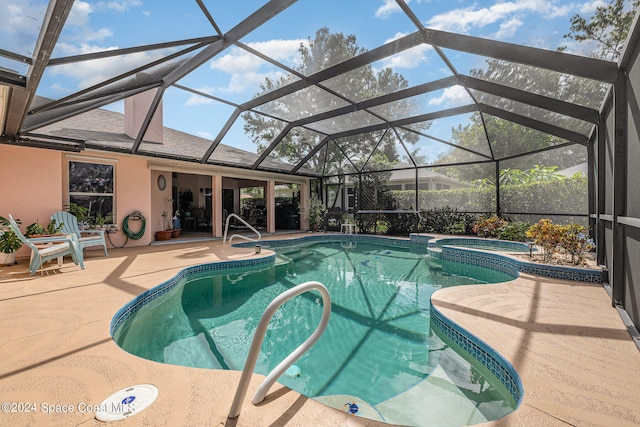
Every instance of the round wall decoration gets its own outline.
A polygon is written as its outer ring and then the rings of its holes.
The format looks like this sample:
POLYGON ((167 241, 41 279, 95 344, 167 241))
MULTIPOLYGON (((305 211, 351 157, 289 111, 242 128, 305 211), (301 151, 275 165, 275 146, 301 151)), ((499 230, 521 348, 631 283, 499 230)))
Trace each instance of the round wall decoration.
POLYGON ((157 183, 159 190, 164 190, 166 187, 166 180, 164 176, 165 175, 159 175, 157 181, 157 183))

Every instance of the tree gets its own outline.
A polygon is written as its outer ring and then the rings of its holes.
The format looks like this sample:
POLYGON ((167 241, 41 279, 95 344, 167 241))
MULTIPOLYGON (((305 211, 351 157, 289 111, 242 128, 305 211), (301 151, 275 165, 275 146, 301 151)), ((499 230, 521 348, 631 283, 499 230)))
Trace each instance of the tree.
MULTIPOLYGON (((471 70, 471 76, 595 109, 599 108, 608 84, 566 74, 495 59, 487 59, 485 68, 471 70)), ((452 130, 452 142, 463 147, 492 156, 498 159, 568 142, 556 137, 485 114, 474 113, 467 125, 460 125, 452 130), (491 152, 488 145, 487 135, 491 144, 491 152)), ((592 52, 592 56, 611 60, 619 56, 640 0, 633 0, 630 9, 624 0, 613 0, 606 6, 598 7, 594 15, 589 18, 577 15, 571 18, 571 32, 564 36, 580 42, 596 41, 599 47, 597 51, 592 52)), ((478 93, 478 102, 588 135, 592 125, 562 115, 491 95, 478 93)), ((528 156, 510 160, 508 167, 515 169, 527 169, 535 163, 566 168, 586 161, 586 151, 577 147, 569 146, 564 148, 539 153, 532 158, 528 156)), ((459 168, 443 168, 442 172, 462 180, 473 181, 480 186, 495 181, 495 170, 482 165, 459 168)), ((470 154, 460 149, 454 149, 437 160, 441 165, 470 161, 470 154)), ((567 47, 559 47, 562 52, 567 47)))
POLYGON ((625 0, 613 0, 606 6, 598 6, 593 16, 589 18, 576 14, 571 19, 571 23, 570 32, 564 35, 565 38, 569 38, 579 42, 585 42, 594 41, 598 46, 598 50, 592 53, 593 56, 603 59, 610 60, 615 60, 620 54, 637 9, 640 4, 640 0, 634 0, 630 8, 625 0))
MULTIPOLYGON (((485 114, 483 123, 481 113, 474 113, 471 117, 469 123, 452 129, 452 141, 457 145, 482 153, 491 154, 497 159, 526 153, 530 151, 559 145, 568 142, 552 135, 499 118, 485 114), (491 152, 489 147, 483 126, 486 126, 486 132, 491 142, 491 152)), ((536 164, 566 168, 586 161, 586 150, 578 145, 572 145, 554 150, 543 151, 533 155, 512 158, 500 167, 516 169, 528 169, 536 164)), ((447 164, 468 162, 478 159, 466 151, 459 148, 455 148, 441 156, 435 163, 445 166, 438 171, 459 180, 468 182, 482 180, 495 181, 495 166, 484 163, 469 164, 462 167, 456 166, 446 167, 447 164)))
MULTIPOLYGON (((312 86, 257 107, 254 111, 243 114, 245 122, 244 129, 258 147, 258 152, 263 152, 273 140, 289 122, 308 117, 317 112, 324 112, 348 105, 348 101, 317 86, 312 86)), ((307 126, 294 128, 282 139, 273 152, 280 160, 294 164, 301 160, 328 134, 341 130, 350 130, 381 122, 372 114, 363 111, 330 118, 307 126)), ((320 173, 325 162, 335 170, 323 172, 327 174, 347 170, 356 161, 370 157, 376 146, 391 160, 396 160, 399 156, 393 143, 378 144, 382 138, 395 139, 395 134, 388 136, 382 130, 352 136, 326 145, 324 150, 312 159, 308 165, 320 173)), ((322 85, 354 102, 358 102, 400 90, 408 86, 407 79, 387 67, 377 71, 370 64, 324 81, 322 85)), ((300 64, 295 71, 307 76, 361 54, 366 50, 358 45, 355 36, 332 32, 326 27, 318 30, 313 39, 309 38, 308 44, 300 43, 300 64)), ((377 115, 385 118, 406 117, 419 110, 415 101, 408 99, 372 108, 377 115)), ((291 77, 283 77, 277 80, 266 79, 261 86, 261 90, 257 97, 293 82, 291 77)), ((417 142, 418 135, 399 129, 398 134, 407 145, 417 142)))

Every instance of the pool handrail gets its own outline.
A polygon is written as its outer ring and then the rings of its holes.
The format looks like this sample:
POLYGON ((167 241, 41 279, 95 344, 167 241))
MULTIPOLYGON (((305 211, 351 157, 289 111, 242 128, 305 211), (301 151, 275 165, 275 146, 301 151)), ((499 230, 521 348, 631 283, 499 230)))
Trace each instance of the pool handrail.
POLYGON ((314 289, 320 292, 323 302, 323 312, 319 324, 311 335, 272 370, 259 387, 252 400, 253 405, 263 401, 267 393, 275 381, 297 360, 313 346, 322 335, 328 323, 331 311, 331 300, 327 289, 322 283, 315 281, 309 281, 296 286, 282 293, 271 302, 263 314, 257 327, 242 374, 227 418, 238 418, 247 391, 268 326, 273 316, 280 306, 289 300, 301 294, 314 289))
POLYGON ((223 238, 223 245, 227 241, 226 239, 228 231, 230 220, 232 217, 237 219, 246 226, 259 237, 255 239, 239 234, 234 234, 230 236, 229 241, 229 245, 232 239, 237 236, 237 237, 253 242, 259 242, 261 239, 261 233, 241 217, 234 213, 232 213, 227 216, 225 228, 223 238))

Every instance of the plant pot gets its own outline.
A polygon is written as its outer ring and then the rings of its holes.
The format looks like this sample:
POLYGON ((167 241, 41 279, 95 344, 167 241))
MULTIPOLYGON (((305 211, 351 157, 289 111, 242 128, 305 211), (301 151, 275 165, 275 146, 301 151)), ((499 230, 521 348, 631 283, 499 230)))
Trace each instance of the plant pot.
POLYGON ((16 263, 15 258, 16 260, 16 256, 15 252, 8 253, 4 253, 0 252, 0 265, 8 265, 6 266, 12 265, 16 263))
POLYGON ((180 236, 181 230, 180 228, 179 228, 171 230, 171 236, 172 238, 176 238, 180 236))
POLYGON ((172 230, 164 230, 160 231, 156 231, 155 233, 155 237, 157 241, 163 241, 168 240, 170 239, 172 234, 172 230))

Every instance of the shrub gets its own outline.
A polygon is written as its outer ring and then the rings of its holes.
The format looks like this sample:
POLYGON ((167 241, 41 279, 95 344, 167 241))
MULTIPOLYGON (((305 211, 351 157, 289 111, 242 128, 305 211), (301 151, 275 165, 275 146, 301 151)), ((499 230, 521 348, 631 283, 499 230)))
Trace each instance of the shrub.
POLYGON ((526 236, 532 238, 536 244, 543 248, 543 260, 546 262, 550 262, 557 247, 561 240, 564 233, 561 226, 553 224, 551 220, 547 219, 542 219, 532 226, 526 231, 526 236))
POLYGON ((501 229, 507 224, 507 220, 504 219, 495 215, 489 216, 491 217, 482 216, 473 224, 472 231, 480 237, 490 237, 497 238, 499 234, 501 229))
POLYGON ((459 234, 471 234, 472 226, 476 217, 465 212, 458 212, 458 210, 447 206, 442 208, 436 208, 421 211, 420 218, 417 231, 421 233, 436 233, 459 234))
POLYGON ((527 238, 526 231, 530 228, 532 224, 528 222, 516 221, 506 223, 498 232, 498 238, 503 240, 516 241, 524 242, 527 238))
POLYGON ((388 234, 397 235, 408 235, 411 233, 417 232, 418 228, 418 221, 415 213, 400 213, 394 214, 385 215, 387 221, 389 225, 387 232, 388 234))
POLYGON ((324 204, 320 199, 316 197, 309 198, 308 216, 309 214, 309 226, 312 231, 318 231, 322 227, 327 213, 327 209, 324 204))
POLYGON ((562 235, 559 244, 567 253, 571 255, 571 262, 576 265, 581 264, 585 258, 585 253, 593 248, 593 241, 587 236, 587 227, 574 223, 567 225, 561 227, 562 235))
POLYGON ((447 227, 445 231, 447 234, 460 235, 469 234, 468 231, 469 225, 470 224, 465 221, 459 221, 447 226, 447 227))

